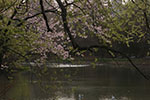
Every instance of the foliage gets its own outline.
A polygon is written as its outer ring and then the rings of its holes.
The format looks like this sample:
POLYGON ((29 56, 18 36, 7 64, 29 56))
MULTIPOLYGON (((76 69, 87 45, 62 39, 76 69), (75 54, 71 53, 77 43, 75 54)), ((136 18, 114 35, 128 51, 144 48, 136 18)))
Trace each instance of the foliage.
MULTIPOLYGON (((12 6, 12 4, 10 0, 10 2, 5 2, 4 4, 6 3, 9 5, 5 5, 3 10, 0 12, 2 12, 0 22, 0 62, 1 70, 3 70, 12 67, 17 67, 22 68, 22 66, 20 64, 25 61, 28 61, 30 58, 30 52, 34 51, 35 48, 37 43, 35 43, 35 40, 37 40, 38 35, 34 33, 33 29, 24 25, 17 27, 16 23, 13 19, 16 13, 14 10, 14 13, 10 6, 14 7, 15 5, 12 6), (7 8, 10 7, 9 9, 4 9, 7 8), (10 18, 8 17, 11 16, 10 18)), ((16 4, 17 6, 17 1, 16 4)))
POLYGON ((33 61, 40 63, 42 63, 47 59, 49 54, 54 54, 64 60, 67 59, 73 59, 73 55, 77 55, 84 56, 87 51, 92 53, 100 50, 105 49, 107 53, 114 57, 115 57, 114 53, 117 53, 129 59, 123 52, 117 51, 113 48, 115 43, 119 44, 120 43, 125 44, 129 47, 131 43, 144 41, 149 42, 148 34, 150 30, 149 21, 148 16, 149 18, 149 1, 145 0, 138 1, 130 0, 123 4, 114 0, 113 2, 109 0, 15 0, 17 1, 9 0, 2 0, 0 3, 1 6, 0 11, 1 12, 0 19, 0 43, 0 62, 1 68, 6 65, 9 66, 17 62, 19 64, 23 62, 28 60, 30 63, 30 58, 31 58, 38 54, 33 61), (92 40, 96 42, 92 43, 89 42, 92 40), (92 39, 88 41, 90 37, 92 39), (81 42, 86 42, 84 44, 81 42))

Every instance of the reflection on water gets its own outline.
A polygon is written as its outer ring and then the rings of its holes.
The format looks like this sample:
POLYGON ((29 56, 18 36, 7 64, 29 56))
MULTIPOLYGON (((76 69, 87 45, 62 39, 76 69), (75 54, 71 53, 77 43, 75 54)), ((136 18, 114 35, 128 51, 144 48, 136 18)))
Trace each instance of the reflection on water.
POLYGON ((91 66, 79 67, 72 67, 54 68, 49 68, 47 73, 40 75, 42 74, 36 75, 32 74, 29 72, 23 72, 15 74, 15 80, 11 82, 12 81, 7 81, 4 77, 0 76, 0 100, 150 100, 150 81, 145 80, 137 71, 129 67, 125 66, 120 67, 106 66, 102 66, 100 65, 95 68, 89 67, 91 66))

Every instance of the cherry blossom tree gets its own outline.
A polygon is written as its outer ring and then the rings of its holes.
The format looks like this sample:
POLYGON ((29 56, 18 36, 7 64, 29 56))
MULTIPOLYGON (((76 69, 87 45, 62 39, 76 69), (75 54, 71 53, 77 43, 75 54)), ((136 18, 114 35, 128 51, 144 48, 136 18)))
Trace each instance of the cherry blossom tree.
MULTIPOLYGON (((104 49, 112 56, 115 54, 119 54, 128 59, 131 64, 146 78, 147 78, 138 68, 127 55, 122 52, 113 49, 112 44, 114 41, 125 43, 128 45, 132 40, 133 34, 131 35, 127 28, 123 28, 123 22, 127 17, 125 16, 123 11, 129 8, 124 4, 115 2, 114 4, 109 0, 103 1, 105 0, 14 0, 16 1, 10 0, 0 2, 0 5, 6 4, 0 8, 1 15, 0 16, 0 24, 1 26, 0 31, 2 34, 0 38, 0 68, 2 69, 7 66, 19 64, 24 61, 34 61, 38 63, 43 63, 47 58, 48 53, 52 53, 64 60, 67 59, 73 59, 74 55, 79 54, 77 55, 82 55, 83 51, 88 51, 93 52, 97 51, 94 49, 104 49), (86 45, 80 45, 83 44, 77 41, 80 39, 83 41, 88 40, 91 36, 96 42, 92 44, 86 45), (31 57, 37 55, 35 59, 31 59, 31 57), (124 16, 123 21, 119 16, 124 16), (126 35, 121 33, 126 32, 126 35)), ((144 13, 144 18, 147 19, 147 13, 144 13)), ((146 20, 146 25, 149 29, 148 21, 146 20)), ((131 0, 135 5, 135 2, 131 0)))

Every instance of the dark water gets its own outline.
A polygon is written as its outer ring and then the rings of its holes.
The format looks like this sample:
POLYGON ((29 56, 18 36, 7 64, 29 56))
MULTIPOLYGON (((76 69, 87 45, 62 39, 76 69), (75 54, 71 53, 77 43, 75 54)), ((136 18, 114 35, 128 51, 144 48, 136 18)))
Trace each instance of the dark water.
MULTIPOLYGON (((55 68, 49 68, 47 73, 43 72, 45 74, 40 73, 36 75, 29 72, 23 72, 15 74, 14 75, 14 79, 13 81, 9 81, 3 77, 1 75, 0 80, 0 100, 150 100, 150 81, 148 81, 141 76, 135 69, 128 65, 123 65, 119 67, 115 67, 114 65, 109 65, 105 66, 97 66, 94 68, 91 66, 81 67, 77 67, 55 68)), ((146 71, 142 70, 148 74, 148 69, 144 70, 146 71)))

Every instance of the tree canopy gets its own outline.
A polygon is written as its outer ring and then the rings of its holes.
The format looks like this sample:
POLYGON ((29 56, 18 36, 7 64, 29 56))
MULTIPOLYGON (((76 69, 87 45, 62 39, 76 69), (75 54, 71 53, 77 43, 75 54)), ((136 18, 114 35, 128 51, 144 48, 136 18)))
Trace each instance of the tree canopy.
MULTIPOLYGON (((92 53, 102 49, 106 50, 109 55, 113 56, 117 54, 127 58, 136 69, 140 71, 134 64, 126 54, 120 50, 115 49, 119 44, 123 44, 129 47, 133 43, 138 43, 140 42, 148 44, 150 43, 149 38, 150 27, 149 24, 149 7, 150 2, 147 0, 129 0, 123 3, 116 0, 54 0, 1 0, 0 3, 0 69, 8 68, 11 66, 19 66, 22 62, 26 61, 33 61, 33 56, 38 55, 34 60, 36 62, 42 63, 47 57, 49 53, 55 54, 62 59, 73 59, 73 55, 84 55, 84 53, 88 51, 92 53)), ((149 46, 148 49, 145 53, 149 54, 149 46)))

